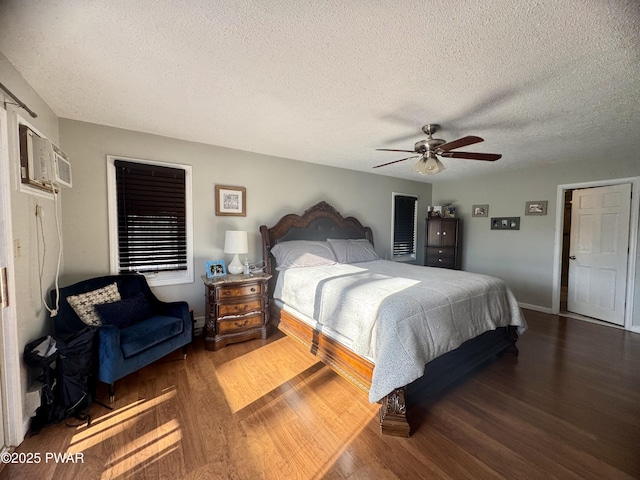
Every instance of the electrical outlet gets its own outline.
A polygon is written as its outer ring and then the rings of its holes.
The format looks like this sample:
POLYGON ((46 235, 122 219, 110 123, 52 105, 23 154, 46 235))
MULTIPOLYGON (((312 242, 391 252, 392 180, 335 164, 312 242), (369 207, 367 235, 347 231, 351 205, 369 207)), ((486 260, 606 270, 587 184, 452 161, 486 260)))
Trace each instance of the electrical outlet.
POLYGON ((21 255, 21 244, 19 239, 14 239, 14 258, 19 258, 21 255))
POLYGON ((40 205, 36 205, 36 216, 39 217, 43 218, 44 214, 44 207, 40 205))

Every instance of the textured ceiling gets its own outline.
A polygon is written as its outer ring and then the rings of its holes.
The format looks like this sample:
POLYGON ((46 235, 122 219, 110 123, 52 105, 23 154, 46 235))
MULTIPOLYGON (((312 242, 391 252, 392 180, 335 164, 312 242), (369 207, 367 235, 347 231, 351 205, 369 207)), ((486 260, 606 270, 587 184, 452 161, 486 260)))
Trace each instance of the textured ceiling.
POLYGON ((299 160, 424 181, 450 180, 470 175, 606 156, 637 158, 640 147, 640 3, 636 0, 485 0, 469 1, 433 0, 405 1, 271 0, 97 1, 75 0, 46 1, 2 0, 0 4, 0 50, 60 117, 68 118, 299 160), (420 129, 426 122, 443 125, 435 137, 450 141, 465 135, 480 135, 486 141, 461 150, 501 153, 503 158, 494 163, 445 158, 446 171, 431 178, 412 172, 413 160, 372 171, 371 166, 401 158, 403 154, 374 151, 378 148, 412 149, 415 141, 425 138, 420 129))

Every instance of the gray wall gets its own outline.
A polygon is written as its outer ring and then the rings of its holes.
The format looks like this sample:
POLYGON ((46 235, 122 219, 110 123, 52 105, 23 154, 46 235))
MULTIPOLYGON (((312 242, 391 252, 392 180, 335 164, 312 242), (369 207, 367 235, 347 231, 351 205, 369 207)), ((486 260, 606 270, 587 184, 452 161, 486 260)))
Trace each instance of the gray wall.
MULTIPOLYGON (((206 261, 224 258, 229 262, 231 258, 223 253, 224 233, 227 229, 247 230, 250 234, 248 259, 253 262, 261 259, 259 228, 261 224, 271 225, 284 215, 293 212, 301 213, 307 208, 322 200, 327 201, 345 216, 356 216, 364 224, 372 227, 377 251, 382 256, 390 254, 392 192, 415 194, 419 196, 419 218, 423 219, 431 199, 431 184, 422 183, 245 152, 65 119, 60 119, 60 133, 63 150, 70 156, 73 168, 73 188, 66 191, 63 199, 65 264, 63 285, 109 272, 106 155, 111 154, 150 160, 187 164, 193 166, 194 234, 194 248, 196 279, 195 283, 154 289, 161 298, 168 300, 183 299, 189 302, 197 317, 204 315, 204 289, 201 279, 206 261), (215 217, 214 188, 216 184, 246 186, 247 217, 215 217)), ((423 228, 419 226, 419 246, 423 243, 423 228)), ((420 262, 423 253, 418 249, 420 262)))
MULTIPOLYGON (((25 111, 13 105, 14 101, 0 92, 0 101, 7 101, 9 132, 11 227, 15 246, 19 244, 19 249, 15 248, 13 261, 14 267, 15 285, 10 286, 15 293, 15 310, 17 318, 17 334, 18 350, 21 352, 25 344, 51 330, 51 324, 48 313, 42 304, 40 286, 40 274, 42 270, 42 285, 46 292, 54 283, 59 245, 55 221, 55 203, 51 197, 36 196, 21 192, 19 188, 19 158, 17 128, 18 115, 24 117, 32 126, 54 142, 58 144, 58 117, 20 75, 0 52, 0 81, 15 95, 37 113, 38 117, 34 119, 25 111), (43 229, 39 229, 35 213, 36 202, 44 210, 43 229), (43 250, 46 243, 47 253, 43 258, 43 250)), ((29 386, 28 370, 19 358, 9 360, 19 362, 20 380, 22 388, 22 404, 20 408, 24 428, 28 427, 29 415, 27 408, 26 392, 29 386)), ((16 339, 5 339, 13 343, 16 339)))
MULTIPOLYGON (((604 161, 600 159, 572 164, 551 164, 541 167, 458 181, 435 183, 433 187, 433 199, 435 203, 453 202, 457 207, 463 228, 462 241, 462 261, 463 269, 497 276, 504 279, 514 292, 519 302, 551 309, 553 277, 557 189, 558 185, 640 176, 640 163, 637 158, 620 159, 612 155, 604 161), (519 216, 521 220, 520 231, 498 231, 490 229, 490 217, 519 216), (548 212, 546 216, 524 216, 525 201, 548 200, 548 212), (471 216, 471 209, 473 204, 489 204, 489 218, 471 216)), ((640 305, 636 305, 635 318, 640 314, 640 305)))

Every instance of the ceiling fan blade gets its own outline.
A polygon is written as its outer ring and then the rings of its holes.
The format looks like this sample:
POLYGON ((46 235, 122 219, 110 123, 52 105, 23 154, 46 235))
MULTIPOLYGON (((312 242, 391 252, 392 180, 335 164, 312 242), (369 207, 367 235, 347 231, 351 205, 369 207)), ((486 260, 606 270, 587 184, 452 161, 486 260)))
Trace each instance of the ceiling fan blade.
POLYGON ((415 158, 420 158, 419 154, 418 156, 413 156, 390 162, 379 165, 372 167, 373 168, 378 168, 386 166, 400 162, 410 159, 415 158))
POLYGON ((378 151, 387 151, 398 152, 402 152, 415 153, 415 150, 406 150, 388 149, 375 149, 378 151))
POLYGON ((485 140, 481 138, 476 136, 468 136, 449 142, 442 144, 437 147, 437 151, 447 151, 482 142, 485 140))
POLYGON ((498 154, 481 153, 471 152, 451 152, 446 151, 437 154, 443 157, 454 158, 472 159, 475 160, 494 161, 500 159, 502 155, 498 154))

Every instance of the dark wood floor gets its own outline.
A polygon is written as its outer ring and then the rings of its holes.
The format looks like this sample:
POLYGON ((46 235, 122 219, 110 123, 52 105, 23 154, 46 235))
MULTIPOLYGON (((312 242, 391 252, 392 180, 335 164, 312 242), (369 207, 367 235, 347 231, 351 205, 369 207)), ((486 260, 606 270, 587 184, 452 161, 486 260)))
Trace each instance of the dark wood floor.
POLYGON ((267 342, 253 341, 230 346, 217 352, 205 351, 198 337, 186 361, 181 360, 179 352, 119 382, 114 412, 94 404, 91 428, 55 425, 26 440, 16 451, 38 453, 43 457, 40 464, 4 466, 0 479, 213 479, 420 479, 640 479, 640 335, 577 320, 525 311, 530 328, 519 340, 520 357, 504 355, 434 398, 420 400, 409 412, 415 431, 410 439, 380 436, 377 425, 377 405, 370 405, 365 396, 286 337, 276 332, 267 342), (45 462, 46 453, 82 453, 82 464, 45 462))

